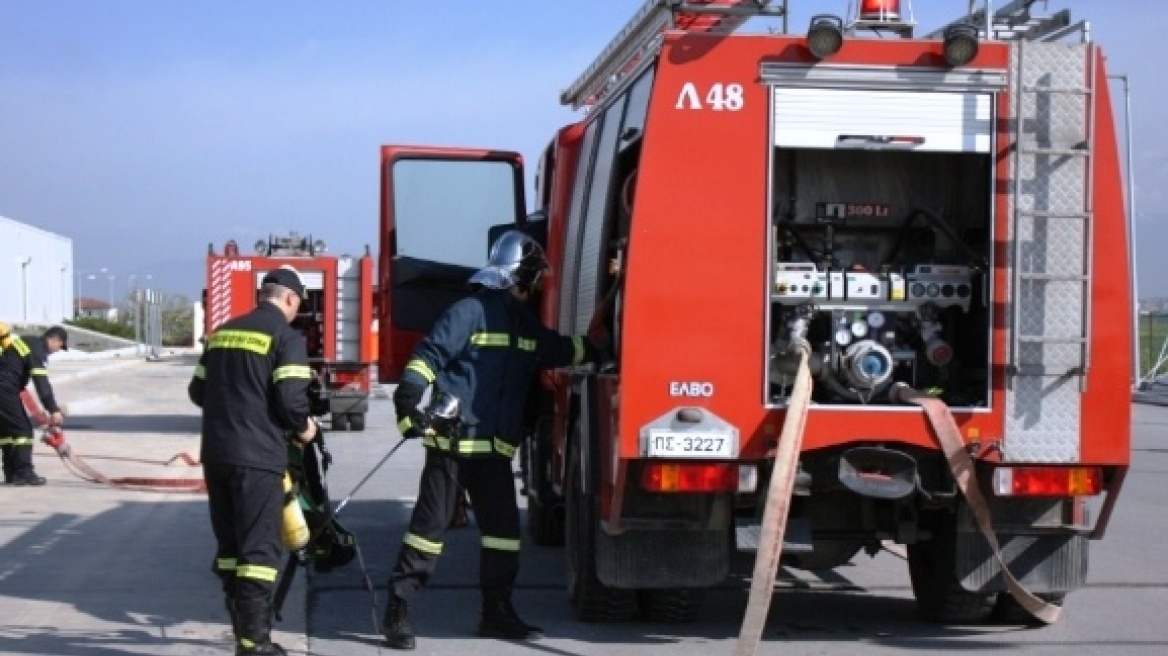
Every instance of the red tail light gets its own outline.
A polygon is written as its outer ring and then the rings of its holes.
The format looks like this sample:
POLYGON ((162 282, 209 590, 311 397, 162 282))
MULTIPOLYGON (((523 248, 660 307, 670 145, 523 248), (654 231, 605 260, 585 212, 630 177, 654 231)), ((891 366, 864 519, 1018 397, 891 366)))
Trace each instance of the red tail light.
POLYGON ((862 0, 859 15, 861 20, 874 21, 898 21, 900 18, 900 4, 899 0, 862 0))
POLYGON ((993 486, 995 494, 999 496, 1093 496, 1101 493, 1103 485, 1102 469, 1097 467, 1002 467, 995 470, 993 476, 993 486))
POLYGON ((644 465, 641 477, 641 484, 644 489, 651 492, 736 492, 739 487, 739 472, 737 464, 725 463, 677 463, 655 462, 644 465))

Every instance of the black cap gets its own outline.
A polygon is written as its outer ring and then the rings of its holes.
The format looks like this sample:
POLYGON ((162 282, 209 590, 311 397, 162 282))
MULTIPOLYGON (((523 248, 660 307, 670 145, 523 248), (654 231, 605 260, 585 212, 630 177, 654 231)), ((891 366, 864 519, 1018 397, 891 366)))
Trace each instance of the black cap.
POLYGON ((43 335, 43 338, 47 338, 54 337, 59 339, 61 343, 61 350, 68 350, 68 333, 64 328, 58 325, 55 325, 46 330, 43 335))
POLYGON ((289 265, 283 265, 278 268, 268 272, 262 279, 261 284, 276 284, 282 286, 291 290, 302 298, 307 298, 305 287, 298 272, 294 268, 289 265))

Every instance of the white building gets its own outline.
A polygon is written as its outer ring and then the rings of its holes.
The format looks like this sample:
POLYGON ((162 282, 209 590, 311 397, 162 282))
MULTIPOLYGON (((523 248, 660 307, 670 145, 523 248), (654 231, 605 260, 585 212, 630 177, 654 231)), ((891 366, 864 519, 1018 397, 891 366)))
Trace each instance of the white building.
POLYGON ((12 323, 51 324, 73 316, 74 278, 72 239, 0 216, 0 319, 12 323))

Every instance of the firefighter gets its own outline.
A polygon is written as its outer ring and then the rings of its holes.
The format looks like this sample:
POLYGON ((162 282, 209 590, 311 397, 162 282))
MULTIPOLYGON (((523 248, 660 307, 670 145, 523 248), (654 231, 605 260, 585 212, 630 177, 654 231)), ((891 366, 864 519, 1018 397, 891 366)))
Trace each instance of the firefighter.
POLYGON ((288 466, 288 435, 306 444, 318 434, 307 393, 313 374, 308 363, 303 337, 290 326, 306 293, 296 269, 285 266, 267 273, 261 280, 260 301, 252 312, 227 322, 211 334, 188 389, 190 400, 203 409, 201 455, 207 487, 210 516, 217 547, 213 570, 221 581, 236 640, 236 654, 286 654, 282 647, 271 642, 272 591, 282 557, 281 518, 285 494, 282 481, 288 466))
POLYGON ((31 379, 41 403, 50 416, 49 425, 60 426, 63 420, 63 414, 55 399, 53 390, 48 377, 47 357, 61 350, 67 350, 68 333, 60 326, 52 326, 40 337, 27 339, 9 334, 0 338, 0 447, 2 451, 4 481, 8 484, 23 486, 42 486, 47 480, 36 473, 32 461, 34 434, 32 424, 21 400, 21 394, 31 379))
POLYGON ((560 367, 595 360, 596 348, 583 337, 565 337, 543 326, 526 305, 548 266, 542 249, 535 240, 516 230, 503 234, 491 248, 487 266, 468 279, 476 293, 450 307, 414 351, 393 397, 402 435, 421 439, 426 452, 416 504, 388 584, 389 599, 382 628, 387 646, 396 649, 415 649, 415 639, 408 615, 408 604, 428 581, 443 547, 443 536, 463 490, 468 492, 481 534, 479 569, 482 604, 479 636, 508 639, 537 639, 543 632, 520 619, 512 605, 511 592, 519 568, 520 526, 511 461, 517 451, 528 388, 536 369, 560 367), (459 409, 455 429, 441 428, 417 406, 430 384, 432 398, 454 398, 459 409))

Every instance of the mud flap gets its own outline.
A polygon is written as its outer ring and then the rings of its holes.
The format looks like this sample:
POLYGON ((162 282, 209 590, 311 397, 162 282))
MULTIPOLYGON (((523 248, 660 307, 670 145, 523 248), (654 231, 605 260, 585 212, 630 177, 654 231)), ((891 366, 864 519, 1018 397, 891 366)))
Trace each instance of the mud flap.
MULTIPOLYGON (((1022 586, 1034 593, 1065 593, 1085 586, 1088 567, 1089 541, 1085 536, 1072 534, 1026 535, 997 532, 997 538, 1001 547, 1002 556, 1010 571, 1022 586)), ((999 563, 986 539, 977 529, 968 509, 963 506, 957 535, 955 573, 963 588, 971 592, 1002 592, 1008 589, 999 563)))

